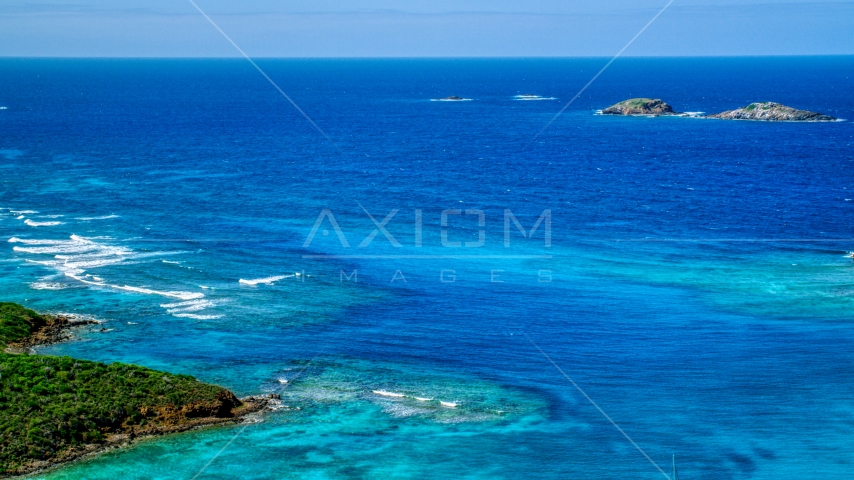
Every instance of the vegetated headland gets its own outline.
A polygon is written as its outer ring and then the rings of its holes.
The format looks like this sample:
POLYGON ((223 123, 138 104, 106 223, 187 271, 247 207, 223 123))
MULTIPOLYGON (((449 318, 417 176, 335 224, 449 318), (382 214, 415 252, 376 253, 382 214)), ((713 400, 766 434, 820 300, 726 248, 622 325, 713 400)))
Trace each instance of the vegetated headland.
POLYGON ((93 323, 63 316, 41 314, 14 303, 0 303, 0 477, 33 473, 85 456, 127 445, 137 439, 213 425, 246 421, 249 414, 263 410, 276 401, 277 395, 239 399, 226 388, 201 382, 188 375, 175 375, 138 366, 119 363, 108 364, 71 358, 31 354, 33 347, 69 339, 71 328, 93 323))

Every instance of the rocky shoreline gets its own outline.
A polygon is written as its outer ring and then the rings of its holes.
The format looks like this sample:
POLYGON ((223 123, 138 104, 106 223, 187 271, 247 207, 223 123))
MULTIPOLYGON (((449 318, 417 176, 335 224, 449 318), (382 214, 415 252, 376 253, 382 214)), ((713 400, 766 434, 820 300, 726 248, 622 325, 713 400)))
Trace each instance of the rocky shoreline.
POLYGON ((773 102, 756 102, 741 108, 727 111, 716 114, 708 115, 707 118, 738 120, 779 121, 812 122, 819 122, 836 121, 836 118, 816 112, 801 110, 790 107, 773 102))
POLYGON ((619 102, 601 111, 602 115, 618 115, 641 116, 663 116, 678 115, 670 105, 659 99, 641 98, 634 98, 619 102))
POLYGON ((797 109, 773 102, 755 102, 743 107, 714 114, 704 115, 699 112, 677 112, 671 106, 660 99, 642 98, 635 98, 622 101, 598 112, 603 115, 642 116, 687 116, 700 118, 731 120, 769 121, 778 122, 834 122, 839 120, 834 117, 816 112, 797 109))
POLYGON ((128 447, 135 443, 153 439, 166 435, 180 433, 209 427, 259 421, 253 415, 275 408, 278 404, 279 395, 274 394, 259 396, 250 396, 238 399, 241 406, 230 411, 231 416, 225 417, 203 417, 170 425, 153 426, 149 428, 136 428, 132 427, 123 431, 108 435, 103 442, 86 444, 69 449, 52 459, 41 461, 35 461, 20 468, 13 472, 0 473, 0 478, 7 478, 25 476, 43 473, 68 465, 83 458, 92 457, 111 451, 128 447))
POLYGON ((31 352, 33 348, 41 346, 46 346, 72 340, 75 338, 73 333, 75 329, 93 325, 100 325, 102 322, 92 319, 84 318, 72 315, 65 315, 59 314, 55 315, 48 314, 41 316, 46 320, 46 324, 42 325, 37 325, 29 337, 15 342, 10 342, 5 349, 6 353, 15 354, 19 354, 27 352, 31 352))
MULTIPOLYGON (((0 312, 0 327, 11 325, 10 321, 24 319, 29 326, 29 334, 12 341, 7 340, 0 356, 3 374, 0 379, 11 383, 0 386, 8 402, 1 407, 5 432, 0 430, 0 461, 0 478, 33 474, 51 470, 77 460, 128 446, 138 441, 212 426, 260 421, 262 412, 282 409, 279 395, 275 394, 237 398, 231 391, 215 385, 205 384, 189 376, 172 374, 120 363, 110 364, 32 354, 34 347, 54 344, 75 339, 74 330, 81 327, 99 325, 101 321, 69 315, 42 315, 14 304, 5 303, 5 311, 0 312), (79 421, 94 421, 97 428, 82 436, 83 442, 58 441, 45 453, 36 455, 30 453, 9 464, 9 449, 27 437, 25 424, 32 415, 27 402, 48 400, 62 406, 65 399, 56 392, 67 392, 69 388, 87 392, 78 399, 77 407, 69 405, 79 421), (37 385, 60 381, 65 383, 34 397, 30 394, 17 402, 9 400, 10 387, 25 392, 33 388, 21 385, 21 374, 37 385), (172 391, 183 395, 180 400, 165 400, 172 391), (117 404, 106 415, 98 405, 117 404), (16 320, 9 315, 19 315, 16 320), (147 399, 138 400, 142 394, 147 399), (114 402, 116 398, 127 399, 114 402)), ((48 416, 40 429, 68 419, 50 419, 47 409, 35 416, 48 416)))

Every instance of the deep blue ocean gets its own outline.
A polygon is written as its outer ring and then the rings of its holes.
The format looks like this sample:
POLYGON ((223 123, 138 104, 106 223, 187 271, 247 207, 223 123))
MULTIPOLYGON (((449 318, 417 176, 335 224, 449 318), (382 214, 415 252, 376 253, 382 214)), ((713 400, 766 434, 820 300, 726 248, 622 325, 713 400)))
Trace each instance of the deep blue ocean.
POLYGON ((0 67, 0 298, 44 311, 89 315, 105 323, 72 342, 41 349, 41 353, 131 363, 195 376, 245 395, 278 392, 287 406, 256 423, 197 431, 143 442, 39 476, 48 479, 496 478, 659 479, 663 476, 550 362, 547 355, 668 474, 674 454, 682 479, 849 479, 854 471, 854 263, 854 127, 854 57, 619 59, 534 142, 535 136, 608 59, 257 60, 261 66, 333 141, 325 139, 245 60, 1 59, 0 67), (661 98, 680 111, 719 112, 762 100, 847 118, 835 123, 777 123, 600 116, 595 111, 632 96, 661 98), (451 94, 471 101, 431 102, 451 94), (537 94, 546 100, 521 101, 519 94, 537 94))

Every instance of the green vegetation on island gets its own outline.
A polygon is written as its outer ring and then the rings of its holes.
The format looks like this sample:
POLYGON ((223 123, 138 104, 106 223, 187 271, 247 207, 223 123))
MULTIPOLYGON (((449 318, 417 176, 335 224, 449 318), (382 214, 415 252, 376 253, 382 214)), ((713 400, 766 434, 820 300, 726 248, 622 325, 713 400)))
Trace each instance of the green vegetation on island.
MULTIPOLYGON (((243 403, 225 388, 203 383, 190 376, 169 374, 137 366, 118 363, 107 364, 70 358, 38 355, 0 353, 0 476, 26 474, 108 448, 125 444, 137 437, 181 431, 201 426, 233 421, 242 415, 259 410, 265 406, 265 399, 247 399, 243 403)), ((25 344, 31 335, 50 324, 49 316, 42 315, 16 304, 2 303, 0 307, 0 341, 4 344, 25 344)))
POLYGON ((670 105, 659 99, 641 98, 634 98, 622 101, 603 110, 601 113, 605 115, 642 115, 647 116, 651 115, 656 116, 662 115, 666 116, 673 115, 679 115, 679 113, 674 111, 670 105))
POLYGON ((0 302, 0 347, 4 347, 11 343, 18 343, 30 338, 33 333, 47 326, 48 322, 46 318, 34 311, 14 303, 0 302))

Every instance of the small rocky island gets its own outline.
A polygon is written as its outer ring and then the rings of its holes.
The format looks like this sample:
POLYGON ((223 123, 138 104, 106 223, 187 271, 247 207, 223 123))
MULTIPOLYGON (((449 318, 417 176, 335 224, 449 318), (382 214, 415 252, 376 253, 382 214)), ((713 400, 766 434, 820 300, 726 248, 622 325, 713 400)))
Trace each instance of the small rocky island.
POLYGON ((823 122, 838 121, 834 117, 815 112, 797 109, 773 102, 757 102, 737 109, 709 115, 702 115, 702 112, 677 112, 668 104, 659 99, 641 98, 633 98, 617 103, 597 113, 605 115, 643 116, 686 116, 702 118, 733 120, 777 121, 800 122, 823 122))
POLYGON ((602 115, 625 115, 656 116, 661 116, 680 115, 680 112, 675 112, 671 106, 659 99, 641 98, 634 98, 632 99, 624 100, 601 111, 602 115))
POLYGON ((797 109, 773 102, 756 102, 741 108, 706 116, 709 118, 739 120, 782 121, 814 122, 837 121, 834 117, 811 111, 797 109))
POLYGON ((471 99, 453 95, 451 96, 450 96, 438 99, 431 99, 434 101, 451 102, 455 102, 470 101, 471 99))
POLYGON ((175 375, 133 365, 117 363, 107 364, 70 358, 27 354, 30 348, 39 344, 55 342, 65 338, 64 331, 73 325, 64 318, 41 314, 13 303, 0 303, 0 477, 33 473, 85 456, 125 445, 138 438, 188 430, 209 425, 238 422, 247 414, 259 411, 276 402, 275 395, 239 399, 227 389, 201 382, 188 375, 175 375))

